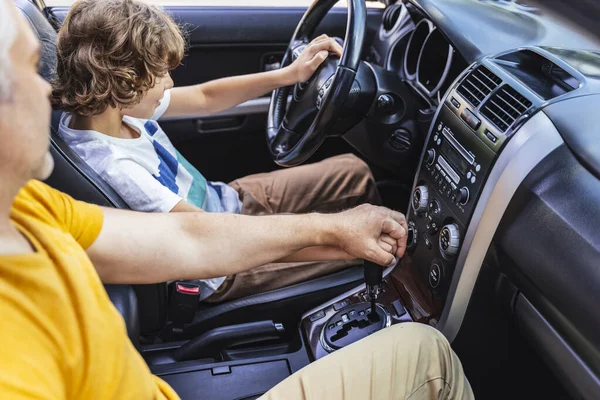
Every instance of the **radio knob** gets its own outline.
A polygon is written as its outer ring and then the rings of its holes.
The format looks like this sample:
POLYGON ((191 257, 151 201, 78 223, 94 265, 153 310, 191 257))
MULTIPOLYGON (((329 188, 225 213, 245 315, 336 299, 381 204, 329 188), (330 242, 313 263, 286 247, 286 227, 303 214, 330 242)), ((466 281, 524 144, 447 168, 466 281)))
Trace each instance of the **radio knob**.
POLYGON ((426 158, 426 164, 429 166, 433 165, 433 164, 435 160, 436 153, 434 149, 430 149, 427 151, 426 158))
POLYGON ((428 190, 427 186, 421 185, 423 186, 418 186, 415 190, 413 194, 412 201, 413 208, 416 213, 422 213, 426 211, 428 206, 429 196, 428 190))
POLYGON ((459 204, 464 205, 469 201, 470 197, 470 193, 467 187, 463 187, 457 190, 457 200, 459 204))
POLYGON ((439 236, 439 248, 442 255, 445 259, 450 259, 458 253, 458 249, 460 245, 460 234, 458 226, 453 223, 444 226, 441 230, 439 236))

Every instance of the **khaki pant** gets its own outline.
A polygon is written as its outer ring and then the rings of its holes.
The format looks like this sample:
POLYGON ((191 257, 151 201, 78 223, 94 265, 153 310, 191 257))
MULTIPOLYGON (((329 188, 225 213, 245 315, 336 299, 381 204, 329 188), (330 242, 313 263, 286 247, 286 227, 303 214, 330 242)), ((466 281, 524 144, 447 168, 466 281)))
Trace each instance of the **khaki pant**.
POLYGON ((438 331, 426 325, 414 323, 402 323, 385 329, 347 347, 337 351, 311 364, 283 381, 258 400, 406 400, 455 400, 470 400, 474 398, 470 385, 464 374, 460 361, 443 335, 438 331))
MULTIPOLYGON (((243 204, 241 213, 249 215, 264 215, 288 213, 329 212, 336 212, 365 203, 380 204, 381 200, 368 165, 354 155, 347 154, 330 158, 320 162, 272 172, 252 175, 234 181, 229 184, 239 192, 243 204)), ((291 285, 344 269, 351 265, 356 265, 359 261, 335 261, 331 262, 277 263, 269 264, 231 276, 205 301, 210 302, 222 302, 291 285)))

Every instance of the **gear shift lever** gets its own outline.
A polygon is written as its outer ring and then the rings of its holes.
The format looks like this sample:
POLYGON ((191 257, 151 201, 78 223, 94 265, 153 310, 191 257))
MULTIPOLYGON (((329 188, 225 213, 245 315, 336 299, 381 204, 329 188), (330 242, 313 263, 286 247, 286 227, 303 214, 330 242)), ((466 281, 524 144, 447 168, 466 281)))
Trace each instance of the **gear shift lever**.
POLYGON ((365 261, 364 266, 364 277, 366 285, 368 295, 371 302, 371 315, 377 315, 376 308, 376 301, 378 297, 381 292, 381 287, 383 275, 384 268, 383 267, 368 261, 365 261))

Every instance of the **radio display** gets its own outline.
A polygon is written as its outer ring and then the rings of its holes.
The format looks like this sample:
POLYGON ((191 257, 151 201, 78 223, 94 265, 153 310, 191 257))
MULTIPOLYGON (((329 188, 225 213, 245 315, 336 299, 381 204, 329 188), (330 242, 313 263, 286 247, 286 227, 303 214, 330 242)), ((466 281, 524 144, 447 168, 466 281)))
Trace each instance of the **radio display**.
POLYGON ((452 166, 458 170, 461 175, 466 175, 468 169, 470 164, 458 153, 458 151, 445 140, 443 140, 441 146, 441 150, 445 155, 452 166))

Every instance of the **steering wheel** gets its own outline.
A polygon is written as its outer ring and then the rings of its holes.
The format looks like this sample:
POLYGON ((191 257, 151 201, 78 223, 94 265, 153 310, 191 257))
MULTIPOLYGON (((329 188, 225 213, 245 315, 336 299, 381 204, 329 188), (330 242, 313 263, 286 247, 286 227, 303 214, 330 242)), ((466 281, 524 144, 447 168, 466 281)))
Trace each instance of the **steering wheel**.
MULTIPOLYGON (((330 57, 323 63, 309 81, 294 86, 276 89, 272 93, 268 116, 267 141, 271 155, 277 164, 287 167, 298 165, 305 161, 317 150, 331 131, 353 86, 360 62, 360 57, 365 35, 367 11, 364 0, 347 0, 348 17, 343 52, 339 60, 330 57), (288 97, 291 93, 291 101, 288 107, 288 97)), ((338 0, 315 0, 306 12, 297 27, 282 60, 281 68, 291 64, 308 44, 318 25, 338 0)))

